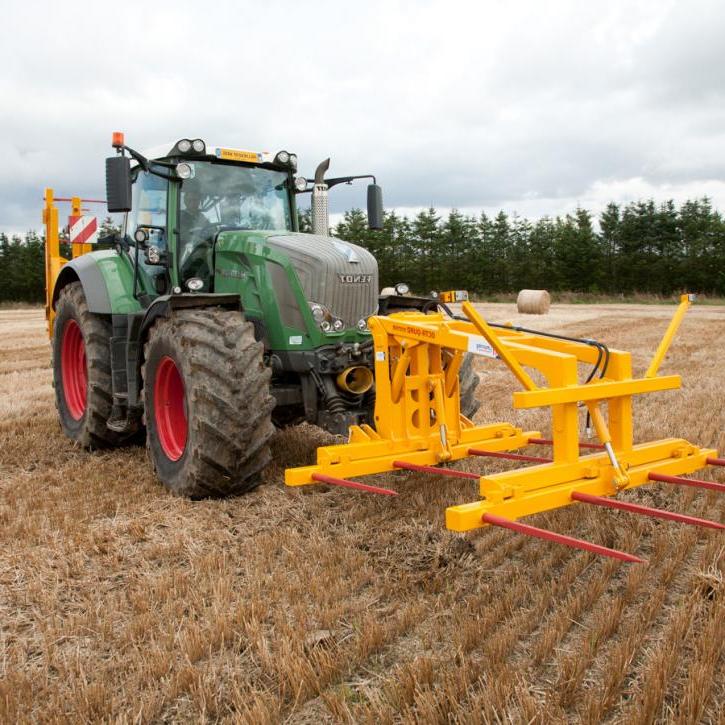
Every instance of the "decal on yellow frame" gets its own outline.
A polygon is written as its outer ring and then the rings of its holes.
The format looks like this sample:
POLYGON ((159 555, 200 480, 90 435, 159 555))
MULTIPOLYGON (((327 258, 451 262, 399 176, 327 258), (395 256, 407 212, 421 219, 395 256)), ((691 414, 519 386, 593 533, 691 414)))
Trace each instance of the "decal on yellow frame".
POLYGON ((222 159, 228 160, 239 161, 250 163, 261 163, 261 155, 255 152, 233 149, 222 148, 217 151, 217 156, 222 159))

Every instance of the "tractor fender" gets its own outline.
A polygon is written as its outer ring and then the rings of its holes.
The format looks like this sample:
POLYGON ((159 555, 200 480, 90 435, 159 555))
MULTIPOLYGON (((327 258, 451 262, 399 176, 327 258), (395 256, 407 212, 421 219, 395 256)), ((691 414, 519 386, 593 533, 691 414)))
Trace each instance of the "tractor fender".
POLYGON ((144 340, 148 329, 158 317, 169 317, 175 310, 217 306, 233 310, 242 310, 241 300, 239 294, 233 293, 183 293, 171 295, 162 295, 153 300, 147 309, 142 319, 139 331, 140 340, 144 340))
POLYGON ((112 309, 107 287, 104 277, 94 257, 90 254, 80 256, 67 262, 61 269, 55 283, 53 291, 52 306, 54 310, 60 293, 66 285, 79 280, 84 292, 89 311, 93 313, 104 314, 112 314, 112 309))

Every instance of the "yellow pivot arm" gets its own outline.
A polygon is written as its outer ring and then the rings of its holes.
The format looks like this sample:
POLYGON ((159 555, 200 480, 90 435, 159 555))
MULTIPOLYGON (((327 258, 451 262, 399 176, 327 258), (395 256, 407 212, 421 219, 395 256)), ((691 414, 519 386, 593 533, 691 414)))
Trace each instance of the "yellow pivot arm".
POLYGON ((695 295, 687 294, 681 296, 679 305, 662 339, 645 375, 646 378, 650 378, 655 377, 662 362, 681 323, 684 316, 695 298, 695 295))
POLYGON ((498 336, 486 321, 475 309, 469 302, 464 302, 462 306, 463 311, 472 323, 480 333, 494 349, 499 356, 506 364, 515 376, 528 391, 537 390, 537 386, 510 351, 502 345, 498 336))

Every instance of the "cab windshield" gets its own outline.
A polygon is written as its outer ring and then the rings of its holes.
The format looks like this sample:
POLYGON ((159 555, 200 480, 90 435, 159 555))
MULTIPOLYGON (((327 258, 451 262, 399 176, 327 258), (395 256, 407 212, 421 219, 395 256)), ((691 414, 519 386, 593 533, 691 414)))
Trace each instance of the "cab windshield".
POLYGON ((268 169, 221 164, 205 161, 188 162, 192 169, 192 177, 183 181, 181 186, 179 226, 181 278, 186 279, 195 276, 207 280, 211 269, 211 246, 216 233, 226 230, 293 230, 287 172, 268 169))

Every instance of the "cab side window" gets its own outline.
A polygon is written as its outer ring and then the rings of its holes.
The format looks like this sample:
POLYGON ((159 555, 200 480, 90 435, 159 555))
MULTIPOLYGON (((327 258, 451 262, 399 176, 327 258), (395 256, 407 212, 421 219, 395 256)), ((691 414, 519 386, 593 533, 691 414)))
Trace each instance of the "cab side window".
POLYGON ((134 233, 139 226, 150 225, 146 230, 149 236, 149 243, 163 250, 167 248, 167 235, 166 230, 168 194, 168 180, 140 170, 133 183, 132 192, 132 210, 127 216, 125 233, 127 238, 132 242, 134 233))

